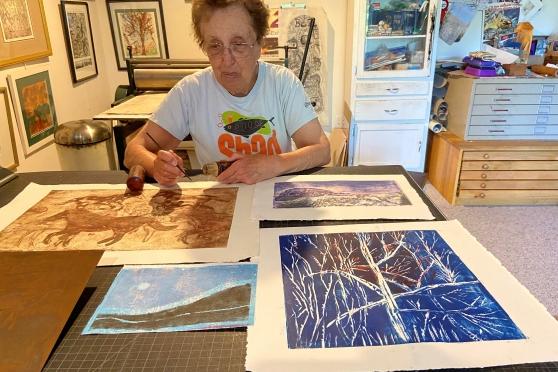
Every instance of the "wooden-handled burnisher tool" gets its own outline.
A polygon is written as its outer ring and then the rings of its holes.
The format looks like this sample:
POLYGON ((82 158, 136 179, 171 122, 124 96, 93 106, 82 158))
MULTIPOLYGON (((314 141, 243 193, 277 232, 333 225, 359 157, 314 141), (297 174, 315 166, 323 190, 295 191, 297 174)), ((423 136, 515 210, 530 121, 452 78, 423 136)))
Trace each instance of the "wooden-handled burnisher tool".
POLYGON ((217 176, 219 175, 227 169, 235 161, 231 161, 221 160, 223 161, 219 161, 203 165, 202 169, 202 173, 205 175, 217 176))
POLYGON ((129 190, 135 193, 140 193, 143 189, 145 180, 145 176, 146 170, 140 165, 134 165, 130 169, 126 183, 129 190))

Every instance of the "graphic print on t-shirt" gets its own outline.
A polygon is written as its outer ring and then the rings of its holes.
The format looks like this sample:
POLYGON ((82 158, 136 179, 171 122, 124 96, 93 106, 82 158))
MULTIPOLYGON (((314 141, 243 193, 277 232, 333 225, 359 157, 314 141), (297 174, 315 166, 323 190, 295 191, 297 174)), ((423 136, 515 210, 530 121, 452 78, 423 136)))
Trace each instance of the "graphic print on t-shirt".
POLYGON ((276 137, 276 132, 272 127, 274 126, 273 117, 268 119, 262 116, 251 116, 243 115, 234 111, 224 111, 221 118, 223 127, 226 133, 221 134, 218 139, 218 146, 221 153, 229 158, 234 152, 249 155, 259 153, 265 155, 270 155, 279 154, 282 152, 276 137))

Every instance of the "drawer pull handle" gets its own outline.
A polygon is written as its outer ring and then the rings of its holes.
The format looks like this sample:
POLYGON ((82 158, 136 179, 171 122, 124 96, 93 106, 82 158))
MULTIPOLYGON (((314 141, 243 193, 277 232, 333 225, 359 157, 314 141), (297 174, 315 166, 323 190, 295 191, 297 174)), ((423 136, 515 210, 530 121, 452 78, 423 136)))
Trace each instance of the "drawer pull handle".
POLYGON ((513 91, 513 88, 498 88, 495 90, 500 91, 513 91))
POLYGON ((479 193, 477 197, 481 198, 485 198, 487 196, 483 193, 480 193, 480 195, 479 193))
POLYGON ((481 188, 485 189, 487 185, 485 184, 487 183, 481 183, 480 186, 481 188))
POLYGON ((489 133, 505 133, 505 130, 488 130, 489 133))
POLYGON ((483 154, 483 158, 486 159, 490 158, 489 157, 489 154, 483 154))
POLYGON ((507 120, 501 119, 492 119, 494 120, 490 120, 490 122, 495 123, 507 123, 507 120))
POLYGON ((389 93, 396 94, 398 93, 400 89, 398 88, 386 88, 386 89, 389 93))
POLYGON ((493 101, 498 102, 511 102, 511 99, 496 99, 493 101))
POLYGON ((489 165, 487 164, 483 164, 482 167, 482 169, 487 170, 489 169, 489 165))
POLYGON ((494 109, 491 111, 496 112, 509 112, 509 110, 507 109, 494 109))
POLYGON ((387 114, 392 115, 396 115, 398 114, 398 110, 397 109, 393 109, 389 110, 385 109, 387 110, 384 110, 387 114))
POLYGON ((482 179, 486 179, 487 178, 487 174, 483 173, 482 172, 481 177, 482 179))

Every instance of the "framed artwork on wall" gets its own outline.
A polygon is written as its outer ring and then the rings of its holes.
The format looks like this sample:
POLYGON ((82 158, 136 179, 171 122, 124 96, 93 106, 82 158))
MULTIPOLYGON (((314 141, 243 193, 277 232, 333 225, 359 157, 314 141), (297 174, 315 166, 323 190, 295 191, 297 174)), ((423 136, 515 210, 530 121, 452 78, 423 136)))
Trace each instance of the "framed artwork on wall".
POLYGON ((128 47, 131 47, 133 58, 168 58, 168 50, 162 6, 161 0, 147 0, 143 1, 123 0, 107 0, 107 4, 109 19, 115 51, 118 69, 122 70, 126 68, 125 58, 129 57, 128 47))
POLYGON ((52 142, 57 123, 53 94, 49 74, 48 66, 35 66, 27 69, 11 73, 8 77, 9 84, 20 136, 22 142, 23 152, 27 156, 52 142))
POLYGON ((19 163, 11 114, 8 92, 7 88, 3 87, 0 87, 0 167, 7 168, 11 170, 15 170, 19 163))
POLYGON ((98 73, 90 20, 88 4, 86 2, 68 1, 62 0, 61 7, 64 33, 66 42, 71 73, 73 82, 76 83, 96 76, 98 73))
POLYGON ((2 0, 0 3, 0 68, 5 66, 48 56, 52 54, 51 48, 42 0, 2 0))

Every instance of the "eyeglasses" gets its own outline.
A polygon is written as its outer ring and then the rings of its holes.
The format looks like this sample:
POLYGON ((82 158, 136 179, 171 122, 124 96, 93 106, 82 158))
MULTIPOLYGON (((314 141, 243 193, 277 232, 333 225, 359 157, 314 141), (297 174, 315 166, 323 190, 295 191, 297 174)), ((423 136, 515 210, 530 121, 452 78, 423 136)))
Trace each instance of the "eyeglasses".
POLYGON ((235 58, 244 58, 248 56, 255 45, 255 43, 250 44, 245 42, 235 42, 226 47, 221 43, 211 43, 204 46, 204 50, 209 57, 215 57, 222 56, 225 49, 228 49, 235 58))

